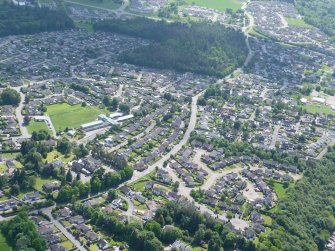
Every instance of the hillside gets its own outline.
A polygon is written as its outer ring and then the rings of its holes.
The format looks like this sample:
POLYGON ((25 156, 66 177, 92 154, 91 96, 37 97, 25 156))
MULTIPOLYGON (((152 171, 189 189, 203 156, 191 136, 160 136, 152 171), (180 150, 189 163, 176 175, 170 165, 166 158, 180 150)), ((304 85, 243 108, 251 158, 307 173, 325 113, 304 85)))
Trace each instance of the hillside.
POLYGON ((126 21, 116 20, 99 22, 94 24, 95 30, 112 32, 149 39, 155 42, 149 46, 141 47, 132 51, 124 52, 119 59, 124 62, 145 66, 166 69, 171 69, 182 72, 192 72, 200 74, 217 76, 222 77, 232 72, 233 70, 242 65, 247 55, 247 49, 244 36, 241 32, 229 28, 225 28, 220 24, 194 23, 187 24, 179 23, 169 23, 161 21, 155 21, 148 19, 141 18, 126 21))
POLYGON ((52 31, 68 29, 73 27, 73 22, 64 12, 60 11, 51 10, 44 8, 35 8, 20 6, 16 6, 8 3, 4 3, 0 5, 0 36, 16 35, 27 34, 31 34, 39 32, 52 31))

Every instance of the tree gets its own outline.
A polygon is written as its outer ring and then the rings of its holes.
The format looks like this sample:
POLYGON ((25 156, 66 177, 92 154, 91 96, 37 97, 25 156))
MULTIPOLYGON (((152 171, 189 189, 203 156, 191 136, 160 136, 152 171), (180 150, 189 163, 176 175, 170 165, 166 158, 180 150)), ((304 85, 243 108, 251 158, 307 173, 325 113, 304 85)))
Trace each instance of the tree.
POLYGON ((80 181, 79 181, 76 186, 77 186, 79 194, 79 197, 83 198, 87 197, 90 193, 90 184, 88 183, 83 183, 80 181))
POLYGON ((9 105, 18 106, 21 100, 20 95, 18 92, 12 89, 8 88, 5 88, 0 95, 0 104, 5 105, 9 105))
POLYGON ((64 138, 63 138, 59 140, 58 139, 57 146, 57 150, 61 153, 67 155, 71 152, 71 145, 70 141, 64 138))
POLYGON ((72 183, 72 178, 73 180, 72 175, 72 174, 70 170, 71 169, 69 169, 66 175, 66 181, 70 183, 71 181, 72 183))
POLYGON ((130 110, 130 109, 129 105, 123 103, 122 102, 119 106, 120 111, 124 113, 125 114, 129 114, 130 110))
POLYGON ((20 186, 17 184, 15 184, 11 186, 10 190, 10 194, 14 196, 18 195, 20 192, 20 186))
POLYGON ((99 178, 100 177, 94 177, 91 181, 91 188, 93 192, 99 192, 101 188, 101 182, 99 178))
POLYGON ((31 118, 28 116, 24 116, 24 125, 28 126, 30 122, 31 118))
POLYGON ((195 232, 192 243, 195 245, 199 245, 204 239, 205 235, 205 230, 202 228, 200 228, 195 232))
POLYGON ((3 189, 8 183, 8 175, 6 174, 4 174, 0 176, 0 189, 3 189))
POLYGON ((113 200, 117 199, 118 196, 116 190, 114 189, 110 189, 108 192, 108 199, 109 201, 113 201, 113 200))
POLYGON ((182 236, 182 234, 181 230, 177 228, 172 226, 168 226, 163 229, 161 236, 162 241, 167 244, 170 244, 174 242, 174 241, 182 236))
POLYGON ((115 112, 115 109, 116 111, 119 105, 119 100, 118 99, 114 97, 111 102, 110 105, 113 111, 114 110, 115 112))
POLYGON ((2 234, 5 236, 7 241, 18 250, 43 251, 47 249, 46 243, 43 239, 39 234, 37 230, 36 225, 30 219, 29 221, 28 215, 26 211, 22 211, 17 215, 13 218, 6 222, 1 225, 2 234))
POLYGON ((57 199, 60 202, 67 202, 71 201, 72 197, 74 194, 74 193, 71 186, 67 185, 66 185, 64 186, 63 186, 60 190, 58 194, 57 199))
POLYGON ((208 251, 223 251, 222 242, 220 238, 216 233, 215 235, 213 235, 208 244, 208 251))
POLYGON ((74 148, 73 152, 79 160, 79 158, 82 158, 88 155, 89 153, 88 149, 82 144, 78 145, 80 146, 74 148))
POLYGON ((160 224, 156 221, 155 220, 151 220, 147 222, 145 226, 145 229, 154 233, 157 238, 160 238, 161 236, 162 229, 160 224))

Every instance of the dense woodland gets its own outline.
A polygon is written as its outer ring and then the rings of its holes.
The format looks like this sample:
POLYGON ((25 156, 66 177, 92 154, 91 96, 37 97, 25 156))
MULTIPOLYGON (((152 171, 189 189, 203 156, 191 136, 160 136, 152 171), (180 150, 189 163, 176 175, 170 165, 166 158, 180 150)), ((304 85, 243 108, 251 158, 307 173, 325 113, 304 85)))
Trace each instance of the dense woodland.
POLYGON ((16 106, 20 103, 21 97, 20 99, 20 94, 16 91, 12 89, 8 88, 5 88, 0 94, 0 105, 11 105, 16 106))
POLYGON ((273 229, 269 234, 265 234, 260 239, 259 250, 282 250, 286 251, 317 250, 324 250, 324 245, 330 236, 331 232, 335 230, 335 220, 334 216, 335 208, 335 192, 334 188, 335 172, 335 149, 333 146, 329 151, 324 159, 319 162, 307 161, 306 164, 304 176, 301 181, 297 182, 294 189, 290 190, 287 197, 280 201, 274 213, 273 229))
POLYGON ((281 0, 283 1, 296 4, 294 5, 302 16, 303 14, 305 22, 317 27, 327 34, 333 37, 335 36, 335 0, 281 0))
POLYGON ((13 218, 8 221, 1 222, 0 228, 2 233, 5 237, 8 242, 15 250, 26 251, 43 251, 47 249, 47 245, 43 238, 39 234, 36 226, 33 221, 29 220, 27 212, 23 211, 13 218))
POLYGON ((151 45, 138 48, 124 53, 120 56, 120 60, 128 63, 151 67, 167 69, 171 69, 183 72, 191 72, 208 75, 213 75, 222 77, 230 73, 237 67, 242 65, 247 55, 247 48, 245 42, 244 35, 240 32, 230 28, 226 28, 219 24, 199 23, 193 23, 187 24, 175 22, 170 23, 142 18, 128 20, 106 20, 94 24, 94 29, 100 31, 116 32, 121 34, 139 37, 155 41, 151 45))
POLYGON ((329 35, 335 36, 335 0, 296 0, 295 3, 297 10, 303 15, 306 22, 315 26, 319 28, 323 31, 329 35))
POLYGON ((207 246, 209 251, 217 251, 237 249, 244 250, 255 250, 255 246, 252 242, 248 241, 242 236, 233 232, 226 226, 220 222, 199 212, 193 205, 186 203, 177 203, 169 202, 157 211, 154 219, 148 221, 143 225, 139 222, 132 221, 131 223, 120 221, 118 217, 114 212, 106 213, 95 208, 88 207, 80 203, 76 203, 73 208, 78 213, 91 220, 90 223, 112 235, 115 240, 126 241, 129 245, 129 250, 140 251, 163 251, 164 245, 168 245, 179 239, 197 246, 201 244, 207 246))
POLYGON ((62 30, 75 27, 73 25, 73 21, 67 16, 65 12, 57 10, 52 10, 45 8, 34 8, 21 6, 17 6, 5 2, 5 3, 0 4, 0 37, 3 36, 25 34, 31 34, 39 32, 62 30))

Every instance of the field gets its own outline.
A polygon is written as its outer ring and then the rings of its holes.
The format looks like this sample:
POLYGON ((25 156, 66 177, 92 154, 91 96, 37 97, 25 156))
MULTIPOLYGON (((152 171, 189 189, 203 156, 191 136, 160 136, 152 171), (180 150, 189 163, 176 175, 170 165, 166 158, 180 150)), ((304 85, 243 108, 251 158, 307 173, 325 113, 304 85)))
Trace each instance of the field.
POLYGON ((94 7, 104 8, 109 9, 116 9, 120 7, 120 4, 115 3, 113 0, 78 0, 71 0, 67 1, 64 2, 74 3, 77 3, 82 5, 86 5, 94 7))
POLYGON ((50 131, 47 126, 45 122, 38 122, 34 120, 32 120, 27 127, 29 134, 32 134, 34 131, 45 130, 49 132, 50 132, 50 131))
POLYGON ((226 11, 227 8, 229 8, 233 10, 234 11, 236 11, 241 8, 242 5, 244 1, 242 0, 186 0, 187 3, 201 6, 214 9, 221 11, 226 11))
POLYGON ((312 26, 306 23, 305 22, 303 19, 298 19, 285 17, 285 19, 290 26, 294 26, 308 28, 312 28, 312 26))
POLYGON ((302 107, 304 110, 305 108, 308 113, 319 114, 323 114, 321 113, 328 115, 335 115, 335 113, 329 106, 323 105, 314 104, 310 104, 308 105, 303 105, 302 107))
POLYGON ((12 249, 8 244, 6 240, 2 234, 0 234, 0 250, 3 251, 11 251, 12 249))
POLYGON ((47 114, 49 115, 56 130, 57 131, 62 131, 66 128, 79 128, 83 124, 96 120, 98 115, 107 112, 105 111, 93 106, 89 106, 83 107, 80 104, 72 106, 66 103, 51 105, 47 107, 47 114))

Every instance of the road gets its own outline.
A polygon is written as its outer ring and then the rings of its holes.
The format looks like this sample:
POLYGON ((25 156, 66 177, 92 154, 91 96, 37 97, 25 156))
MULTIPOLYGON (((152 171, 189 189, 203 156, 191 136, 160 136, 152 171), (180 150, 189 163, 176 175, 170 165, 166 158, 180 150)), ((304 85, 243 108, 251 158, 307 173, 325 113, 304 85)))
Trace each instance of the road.
POLYGON ((320 159, 327 153, 328 149, 328 147, 334 146, 335 144, 335 139, 333 138, 331 142, 317 155, 318 156, 314 158, 318 160, 320 159))
MULTIPOLYGON (((136 140, 140 138, 141 138, 147 134, 156 126, 156 122, 154 120, 144 131, 133 137, 131 138, 135 140, 136 140)), ((128 144, 128 140, 127 140, 123 141, 123 142, 119 144, 114 147, 108 149, 108 152, 113 152, 127 145, 128 144)))
POLYGON ((49 217, 50 217, 50 221, 68 238, 76 247, 78 250, 83 251, 87 251, 75 237, 57 220, 53 218, 52 213, 51 213, 54 206, 50 207, 41 209, 42 213, 43 213, 49 217))
POLYGON ((275 124, 274 129, 271 142, 270 147, 271 149, 275 149, 275 145, 277 141, 278 137, 278 135, 280 127, 279 125, 276 125, 275 124))
POLYGON ((141 16, 143 15, 131 13, 126 11, 127 7, 129 6, 130 2, 129 0, 124 0, 122 5, 118 8, 117 9, 113 9, 101 7, 95 6, 93 5, 76 2, 75 1, 65 0, 65 2, 90 8, 104 10, 115 14, 117 18, 119 18, 124 15, 135 16, 143 17, 141 16))
POLYGON ((242 32, 245 34, 246 38, 246 43, 248 50, 248 55, 244 63, 244 67, 246 67, 249 63, 253 56, 253 52, 250 46, 249 40, 249 36, 250 37, 248 32, 254 25, 254 19, 252 15, 246 11, 246 8, 249 3, 249 1, 248 0, 241 8, 244 10, 245 14, 245 15, 248 19, 250 24, 246 25, 246 19, 244 16, 244 27, 242 28, 242 32))
POLYGON ((192 98, 191 111, 190 121, 189 122, 188 127, 182 139, 178 144, 174 146, 170 152, 165 155, 160 159, 152 165, 147 168, 146 170, 141 172, 135 171, 133 176, 131 180, 128 182, 133 182, 137 180, 155 170, 156 167, 161 168, 163 167, 163 163, 168 160, 169 160, 171 155, 173 155, 177 154, 186 143, 187 143, 191 133, 194 129, 196 125, 197 117, 197 101, 202 92, 192 98))
POLYGON ((20 91, 20 90, 22 86, 18 87, 9 87, 12 89, 18 92, 20 95, 21 100, 18 107, 16 108, 15 112, 16 118, 17 118, 21 133, 21 136, 15 137, 13 137, 14 140, 20 138, 30 138, 30 134, 29 134, 27 129, 24 125, 24 116, 22 115, 22 111, 24 107, 25 98, 25 94, 20 91))

